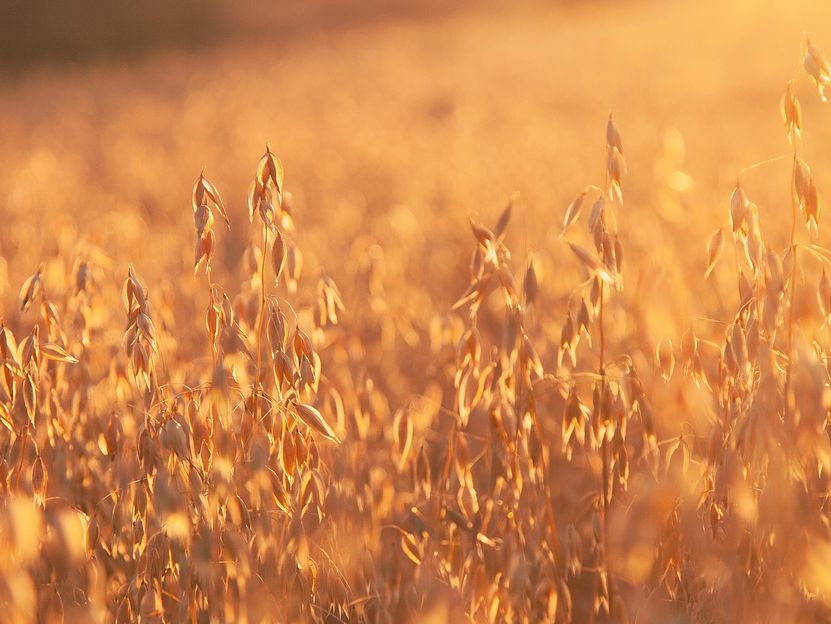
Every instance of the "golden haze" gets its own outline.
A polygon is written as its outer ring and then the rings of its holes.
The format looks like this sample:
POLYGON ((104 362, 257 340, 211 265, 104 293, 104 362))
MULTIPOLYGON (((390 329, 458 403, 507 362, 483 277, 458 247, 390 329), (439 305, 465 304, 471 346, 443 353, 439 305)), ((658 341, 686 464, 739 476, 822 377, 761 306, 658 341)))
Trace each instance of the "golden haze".
POLYGON ((154 46, 137 56, 25 63, 5 67, 0 82, 0 601, 8 622, 539 622, 811 622, 831 619, 829 378, 831 255, 824 201, 829 186, 831 106, 822 101, 831 76, 822 48, 831 49, 831 14, 820 2, 502 3, 444 11, 362 10, 353 19, 293 18, 265 37, 228 36, 193 47, 154 46))

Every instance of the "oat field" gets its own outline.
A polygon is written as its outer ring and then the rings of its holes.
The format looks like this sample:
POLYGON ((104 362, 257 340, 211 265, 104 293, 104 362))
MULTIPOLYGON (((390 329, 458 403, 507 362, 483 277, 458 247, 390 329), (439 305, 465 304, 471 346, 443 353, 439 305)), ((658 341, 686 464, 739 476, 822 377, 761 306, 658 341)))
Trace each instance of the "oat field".
POLYGON ((824 206, 831 180, 831 9, 817 2, 668 2, 504 3, 382 15, 227 39, 194 48, 159 47, 137 57, 0 67, 0 622, 382 623, 539 622, 831 622, 831 229, 824 206))

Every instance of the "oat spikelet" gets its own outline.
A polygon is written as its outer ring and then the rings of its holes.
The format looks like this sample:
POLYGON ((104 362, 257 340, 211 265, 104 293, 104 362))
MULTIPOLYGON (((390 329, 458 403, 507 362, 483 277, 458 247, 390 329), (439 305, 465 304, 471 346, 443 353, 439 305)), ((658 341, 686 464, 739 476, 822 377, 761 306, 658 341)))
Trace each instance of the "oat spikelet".
POLYGON ((707 267, 704 275, 705 279, 709 277, 715 268, 721 256, 725 244, 723 228, 718 228, 713 234, 707 244, 707 267))
POLYGON ((827 102, 827 97, 825 91, 831 83, 831 68, 826 60, 822 50, 808 39, 806 42, 806 49, 803 58, 803 66, 806 72, 817 89, 820 97, 823 102, 827 102))
POLYGON ((794 143, 800 139, 802 128, 802 107, 795 93, 793 81, 789 82, 785 93, 782 97, 780 104, 780 113, 788 135, 789 142, 794 143))
POLYGON ((302 421, 312 429, 327 439, 337 444, 341 442, 331 427, 325 420, 319 411, 314 407, 310 405, 302 403, 294 403, 293 406, 295 411, 302 421))
POLYGON ((20 310, 25 312, 34 300, 40 297, 42 292, 42 280, 41 275, 45 266, 41 264, 36 272, 24 281, 19 294, 20 310))

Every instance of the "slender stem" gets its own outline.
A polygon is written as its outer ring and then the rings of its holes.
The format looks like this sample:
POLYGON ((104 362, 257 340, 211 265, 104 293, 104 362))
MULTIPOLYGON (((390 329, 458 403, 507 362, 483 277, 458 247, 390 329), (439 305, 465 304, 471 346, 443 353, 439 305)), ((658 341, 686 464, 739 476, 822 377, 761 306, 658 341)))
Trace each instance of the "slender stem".
MULTIPOLYGON (((546 512, 546 518, 551 538, 551 547, 554 558, 555 565, 559 567, 561 560, 561 547, 557 531, 555 516, 552 503, 552 496, 549 482, 550 476, 547 459, 544 450, 540 454, 542 476, 543 492, 545 498, 546 512)), ((545 438, 536 413, 536 410, 532 410, 533 425, 542 446, 545 438)), ((530 385, 525 392, 532 392, 530 385)))
POLYGON ((22 433, 22 438, 19 461, 18 467, 18 471, 16 476, 15 487, 19 490, 20 484, 20 479, 23 469, 24 465, 25 453, 28 440, 28 424, 24 426, 22 433))
POLYGON ((792 211, 792 220, 790 236, 791 269, 790 284, 790 293, 789 297, 790 303, 787 327, 787 353, 786 374, 784 390, 785 408, 785 415, 789 418, 793 411, 792 380, 793 352, 793 337, 795 321, 795 308, 797 265, 796 227, 797 219, 797 209, 795 189, 795 175, 797 164, 797 157, 796 146, 794 143, 793 162, 790 190, 792 211))
MULTIPOLYGON (((261 361, 263 338, 264 319, 266 311, 266 282, 265 275, 268 250, 268 226, 264 222, 263 227, 263 248, 261 270, 261 305, 257 336, 257 363, 254 389, 255 397, 258 397, 261 380, 261 361)), ((259 406, 259 401, 255 399, 256 406, 259 406)), ((259 408, 255 407, 255 417, 259 408)))
MULTIPOLYGON (((608 604, 607 609, 610 621, 612 617, 612 583, 609 571, 607 547, 608 541, 608 516, 610 503, 609 488, 611 478, 607 432, 604 425, 600 449, 602 463, 601 486, 601 507, 600 514, 602 537, 602 561, 599 567, 605 572, 608 604)), ((600 388, 598 411, 597 417, 602 417, 603 396, 605 392, 605 343, 604 310, 605 304, 604 285, 601 279, 599 283, 599 298, 598 322, 599 340, 599 355, 598 368, 600 388)), ((609 189, 609 176, 607 170, 604 182, 604 195, 608 195, 609 189)), ((604 239, 600 249, 601 256, 605 256, 604 250, 605 242, 604 239)))
MULTIPOLYGON (((210 263, 208 263, 206 268, 208 291, 209 289, 209 315, 213 307, 213 289, 210 263)), ((211 355, 212 367, 212 376, 216 368, 216 355, 213 335, 212 337, 209 332, 208 339, 209 337, 209 347, 211 355)))
POLYGON ((598 324, 599 328, 599 373, 601 378, 605 378, 605 342, 604 319, 604 287, 602 281, 600 283, 598 324))
MULTIPOLYGON (((450 477, 455 451, 456 438, 458 434, 458 420, 454 419, 454 423, 448 441, 447 451, 441 474, 441 489, 443 494, 449 492, 450 484, 450 477)), ((445 497, 442 495, 441 500, 442 512, 444 512, 445 502, 445 497)))
MULTIPOLYGON (((607 432, 604 426, 600 449, 602 463, 601 486, 601 512, 600 516, 602 535, 602 568, 606 574, 606 580, 609 618, 612 619, 612 583, 609 571, 607 547, 608 543, 608 519, 610 504, 610 457, 607 432)), ((600 392, 598 409, 601 415, 606 382, 605 373, 605 340, 604 317, 604 287, 601 281, 600 289, 598 323, 599 329, 599 360, 600 392)))

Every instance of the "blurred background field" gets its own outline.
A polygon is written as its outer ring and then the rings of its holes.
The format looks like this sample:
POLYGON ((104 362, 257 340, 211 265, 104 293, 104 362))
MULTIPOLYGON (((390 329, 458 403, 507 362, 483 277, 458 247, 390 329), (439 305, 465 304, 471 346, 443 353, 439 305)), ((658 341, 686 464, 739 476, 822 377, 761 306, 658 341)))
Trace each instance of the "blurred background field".
MULTIPOLYGON (((663 437, 668 439, 686 428, 703 435, 713 416, 710 400, 688 382, 660 383, 654 345, 679 338, 694 319, 730 318, 739 304, 732 250, 706 281, 706 243, 717 226, 729 231, 729 198, 738 178, 759 206, 764 237, 779 251, 787 246, 790 218, 788 153, 778 103, 788 81, 797 75, 805 33, 831 50, 831 5, 810 0, 768 1, 498 2, 285 2, 274 8, 260 2, 169 2, 150 5, 36 0, 0 6, 0 305, 6 324, 26 335, 32 319, 16 311, 21 283, 49 258, 46 285, 67 277, 79 255, 94 256, 109 290, 121 285, 131 262, 170 315, 161 322, 181 363, 172 373, 177 383, 205 368, 205 282, 193 278, 192 183, 202 169, 223 194, 231 221, 230 233, 221 224, 213 278, 231 292, 244 272, 244 251, 259 229, 247 221, 245 191, 267 142, 282 160, 292 198, 307 294, 322 273, 333 277, 344 297, 344 341, 355 330, 354 367, 333 365, 332 377, 373 378, 392 412, 415 395, 433 395, 449 359, 437 357, 436 325, 454 316, 450 308, 469 283, 470 216, 492 225, 513 193, 520 192, 507 238, 518 276, 533 256, 541 287, 534 331, 546 370, 555 369, 561 324, 582 269, 559 235, 565 208, 587 184, 599 184, 605 171, 605 121, 612 111, 623 136, 628 172, 618 226, 625 249, 626 284, 608 321, 613 350, 630 355, 643 372, 663 437), (367 265, 383 264, 383 309, 368 310, 367 265), (786 159, 746 170, 748 165, 785 155, 786 159)), ((820 103, 802 80, 799 92, 806 113, 803 157, 811 164, 820 194, 831 187, 831 108, 820 103)), ((102 312, 100 345, 120 346, 124 313, 113 300, 112 310, 102 312)), ((719 340, 724 327, 704 322, 697 326, 704 336, 719 340)), ((812 288, 800 289, 800 309, 815 306, 812 288)), ((556 496, 573 504, 578 494, 559 484, 556 496)), ((828 244, 828 228, 820 227, 819 243, 828 244)), ((559 431, 559 410, 546 426, 559 431)), ((589 240, 582 225, 573 240, 589 240)))
MULTIPOLYGON (((200 11, 189 3, 167 3, 138 16, 90 1, 86 10, 40 10, 38 3, 11 5, 19 20, 0 20, 7 34, 61 30, 52 49, 26 51, 22 36, 17 57, 1 62, 0 113, 0 294, 10 323, 19 286, 45 256, 75 257, 84 245, 97 245, 111 258, 117 276, 133 261, 150 282, 164 284, 168 292, 188 293, 201 287, 180 274, 192 261, 190 186, 202 167, 226 196, 234 228, 223 238, 218 275, 235 275, 252 232, 247 229, 244 199, 251 169, 268 141, 285 163, 310 276, 325 270, 342 286, 348 309, 365 294, 352 288, 350 276, 368 247, 380 244, 391 283, 389 295, 413 329, 404 348, 426 343, 430 318, 445 315, 467 280, 468 216, 492 221, 515 190, 522 194, 510 240, 520 268, 533 253, 544 285, 545 315, 562 317, 578 265, 558 236, 565 207, 586 184, 597 182, 604 166, 603 129, 607 113, 614 111, 625 138, 630 173, 626 182, 628 199, 621 225, 629 263, 627 297, 650 304, 640 329, 653 345, 664 335, 681 334, 693 316, 716 316, 734 279, 729 268, 704 283, 705 243, 717 225, 727 226, 727 198, 742 167, 788 152, 777 110, 781 91, 798 68, 799 44, 807 24, 820 36, 831 23, 831 12, 816 2, 496 3, 432 11, 431 3, 379 3, 368 0, 351 3, 288 3, 278 11, 262 4, 215 3, 200 11), (672 189, 672 171, 690 176, 680 189, 672 189), (135 23, 142 24, 129 38, 120 33, 135 23), (99 15, 82 29, 72 22, 99 15)), ((748 173, 746 181, 771 239, 785 244, 787 164, 783 162, 748 173)), ((814 99, 806 100, 808 150, 821 188, 825 169, 821 137, 831 132, 831 119, 814 99)), ((175 309, 184 321, 202 308, 197 296, 180 298, 175 309)), ((407 381, 405 370, 396 396, 403 399, 427 380, 407 381)))
MULTIPOLYGON (((43 55, 3 36, 6 46, 17 47, 17 59, 3 59, 0 80, 0 208, 2 212, 0 288, 8 303, 41 258, 86 242, 100 246, 121 266, 143 251, 151 231, 165 242, 141 259, 142 271, 152 282, 175 279, 191 260, 190 183, 203 167, 226 196, 235 226, 222 243, 225 266, 236 267, 249 236, 244 226, 244 193, 252 165, 268 140, 285 163, 303 237, 309 241, 311 272, 322 266, 337 280, 348 275, 358 245, 380 242, 392 278, 414 285, 418 296, 401 298, 410 318, 423 332, 431 314, 445 312, 466 279, 467 218, 493 219, 514 190, 521 193, 520 211, 511 233, 517 253, 535 255, 551 294, 547 310, 559 316, 567 291, 557 292, 558 273, 577 265, 556 235, 567 203, 603 170, 603 120, 613 110, 625 136, 630 175, 623 230, 630 260, 631 295, 650 301, 651 311, 676 329, 725 302, 702 279, 707 239, 717 224, 727 225, 727 197, 742 167, 786 152, 777 103, 788 77, 796 74, 800 40, 807 26, 821 39, 831 20, 821 2, 496 3, 431 12, 430 5, 379 5, 368 1, 351 4, 291 3, 273 13, 254 3, 251 11, 218 2, 199 12, 187 3, 169 3, 137 20, 151 30, 170 19, 170 31, 137 30, 141 45, 101 38, 110 31, 105 22, 88 25, 96 49, 74 54, 73 45, 85 45, 87 31, 32 3, 10 9, 33 30, 52 19, 61 33, 43 55), (675 191, 668 174, 677 169, 690 177, 675 191)), ((784 241, 787 164, 780 162, 747 174, 746 181, 763 214, 763 226, 774 240, 784 241)), ((822 139, 831 129, 831 119, 814 100, 807 100, 807 152, 814 160, 822 188, 825 152, 822 139)), ((0 20, 5 31, 25 32, 21 21, 0 20)), ((714 279, 732 280, 729 270, 714 279)))

